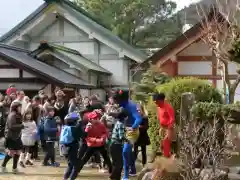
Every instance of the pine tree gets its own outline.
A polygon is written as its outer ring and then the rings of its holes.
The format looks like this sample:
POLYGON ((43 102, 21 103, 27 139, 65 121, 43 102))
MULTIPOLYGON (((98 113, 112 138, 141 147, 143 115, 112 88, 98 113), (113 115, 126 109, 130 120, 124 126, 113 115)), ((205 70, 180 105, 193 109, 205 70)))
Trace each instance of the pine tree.
POLYGON ((139 83, 135 82, 136 83, 133 83, 132 93, 133 92, 132 96, 134 100, 144 103, 146 103, 151 95, 155 92, 156 92, 156 86, 170 81, 170 77, 166 75, 166 73, 159 71, 159 68, 154 65, 150 65, 150 67, 146 72, 142 74, 142 77, 139 83))

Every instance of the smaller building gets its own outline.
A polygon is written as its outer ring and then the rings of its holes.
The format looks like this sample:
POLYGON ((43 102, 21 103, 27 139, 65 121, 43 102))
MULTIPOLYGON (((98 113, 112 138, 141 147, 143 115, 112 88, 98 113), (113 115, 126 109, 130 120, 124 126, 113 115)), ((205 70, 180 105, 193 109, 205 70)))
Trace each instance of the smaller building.
POLYGON ((30 51, 12 46, 7 45, 3 44, 0 44, 0 91, 4 92, 8 88, 9 84, 15 84, 16 88, 24 90, 29 96, 36 94, 40 89, 44 89, 49 95, 53 90, 57 86, 64 88, 70 88, 73 93, 77 88, 88 89, 94 88, 95 86, 74 75, 59 68, 49 65, 46 63, 42 62, 38 59, 36 59, 34 54, 30 51))
MULTIPOLYGON (((175 76, 182 77, 186 77, 191 76, 200 78, 208 80, 215 87, 223 91, 223 86, 222 77, 216 63, 215 57, 212 52, 210 47, 202 40, 204 35, 202 24, 203 23, 199 22, 192 27, 166 46, 147 59, 143 64, 147 66, 147 62, 151 62, 157 65, 161 70, 165 72, 170 76, 175 77, 175 76)), ((233 63, 229 63, 229 77, 233 82, 237 77, 237 65, 233 63)), ((236 91, 235 99, 236 101, 240 100, 240 85, 236 91)), ((211 14, 208 16, 211 17, 211 14)))

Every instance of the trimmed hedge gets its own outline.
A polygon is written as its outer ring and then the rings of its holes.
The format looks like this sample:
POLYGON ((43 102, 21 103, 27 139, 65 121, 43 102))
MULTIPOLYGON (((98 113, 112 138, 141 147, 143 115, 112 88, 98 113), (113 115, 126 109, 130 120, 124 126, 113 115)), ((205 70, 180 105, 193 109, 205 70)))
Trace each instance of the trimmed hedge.
MULTIPOLYGON (((191 92, 195 94, 195 98, 197 102, 205 102, 222 103, 222 97, 219 91, 211 85, 208 81, 190 77, 188 78, 177 78, 172 80, 168 83, 162 84, 164 85, 157 86, 157 91, 160 92, 164 93, 166 97, 166 99, 173 107, 175 111, 175 115, 176 121, 177 123, 179 119, 180 108, 181 102, 181 95, 186 92, 191 92)), ((155 105, 150 98, 148 102, 147 107, 149 118, 149 135, 151 140, 152 148, 155 151, 159 150, 159 145, 161 138, 159 135, 159 130, 160 128, 158 119, 156 115, 156 107, 155 105)))

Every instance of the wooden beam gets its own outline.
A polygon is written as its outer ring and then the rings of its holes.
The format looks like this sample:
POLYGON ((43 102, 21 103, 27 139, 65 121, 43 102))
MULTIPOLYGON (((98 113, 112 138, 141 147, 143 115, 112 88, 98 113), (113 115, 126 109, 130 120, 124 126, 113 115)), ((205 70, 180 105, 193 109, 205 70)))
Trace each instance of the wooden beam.
POLYGON ((13 82, 17 83, 15 82, 22 83, 28 83, 26 82, 31 83, 47 83, 42 80, 38 78, 0 78, 0 82, 4 82, 15 83, 13 82))
POLYGON ((178 56, 177 59, 179 61, 212 61, 212 56, 178 56))
POLYGON ((48 36, 34 37, 32 38, 32 42, 38 43, 42 40, 44 40, 48 42, 58 43, 62 43, 62 42, 66 43, 81 42, 94 42, 94 40, 84 36, 79 35, 67 36, 62 36, 57 35, 53 36, 48 36))
POLYGON ((20 69, 15 66, 11 64, 2 64, 4 65, 0 65, 0 69, 20 69))

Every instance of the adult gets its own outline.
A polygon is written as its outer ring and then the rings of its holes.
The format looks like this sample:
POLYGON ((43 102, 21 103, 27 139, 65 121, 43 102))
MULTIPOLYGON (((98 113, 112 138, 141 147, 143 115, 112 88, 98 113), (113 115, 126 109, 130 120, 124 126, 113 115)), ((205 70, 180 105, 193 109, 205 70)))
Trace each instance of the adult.
POLYGON ((18 90, 16 94, 17 96, 15 100, 14 99, 13 104, 14 102, 18 102, 22 104, 22 112, 20 113, 24 114, 24 112, 27 106, 27 104, 24 100, 25 94, 23 90, 18 90))
POLYGON ((83 108, 82 98, 80 94, 78 93, 76 93, 75 96, 75 98, 72 98, 69 102, 69 107, 68 111, 69 113, 74 112, 80 112, 83 108))
POLYGON ((161 144, 163 155, 166 157, 170 157, 171 155, 171 145, 174 135, 174 129, 175 119, 174 110, 170 104, 165 100, 165 94, 163 93, 158 93, 153 96, 153 100, 154 100, 157 106, 157 115, 160 122, 161 129, 160 134, 164 135, 164 139, 163 139, 161 144))
POLYGON ((13 104, 12 102, 10 113, 7 119, 5 130, 5 146, 7 153, 3 161, 2 166, 2 171, 5 172, 6 170, 6 166, 10 159, 13 158, 13 163, 12 170, 13 168, 13 173, 17 173, 18 172, 17 168, 18 162, 22 147, 21 136, 21 131, 23 128, 22 121, 21 108, 22 104, 19 102, 14 102, 13 104))
POLYGON ((124 143, 123 150, 124 173, 123 179, 129 179, 129 175, 132 176, 136 176, 136 172, 135 161, 134 153, 132 151, 133 145, 136 141, 138 137, 139 133, 139 132, 138 128, 142 121, 142 118, 140 114, 137 110, 137 105, 129 99, 129 95, 128 91, 121 90, 117 90, 114 97, 116 102, 123 108, 126 113, 128 118, 127 117, 125 122, 126 130, 126 136, 128 140, 128 141, 124 143))
POLYGON ((140 133, 138 139, 134 145, 134 151, 136 160, 137 158, 138 152, 139 152, 138 148, 141 147, 142 162, 143 168, 146 164, 147 160, 147 153, 146 155, 147 146, 150 145, 150 139, 147 132, 149 126, 148 123, 148 117, 145 115, 144 110, 142 105, 139 105, 138 108, 138 110, 142 117, 142 122, 139 127, 139 131, 140 133))
POLYGON ((64 98, 65 95, 63 91, 62 90, 58 90, 55 94, 56 98, 56 101, 54 105, 55 111, 55 117, 58 117, 61 125, 64 125, 64 119, 65 117, 68 113, 68 105, 65 103, 64 98))
POLYGON ((15 85, 11 84, 7 90, 6 91, 6 95, 11 97, 12 101, 13 100, 16 98, 16 94, 17 90, 16 91, 15 85))

